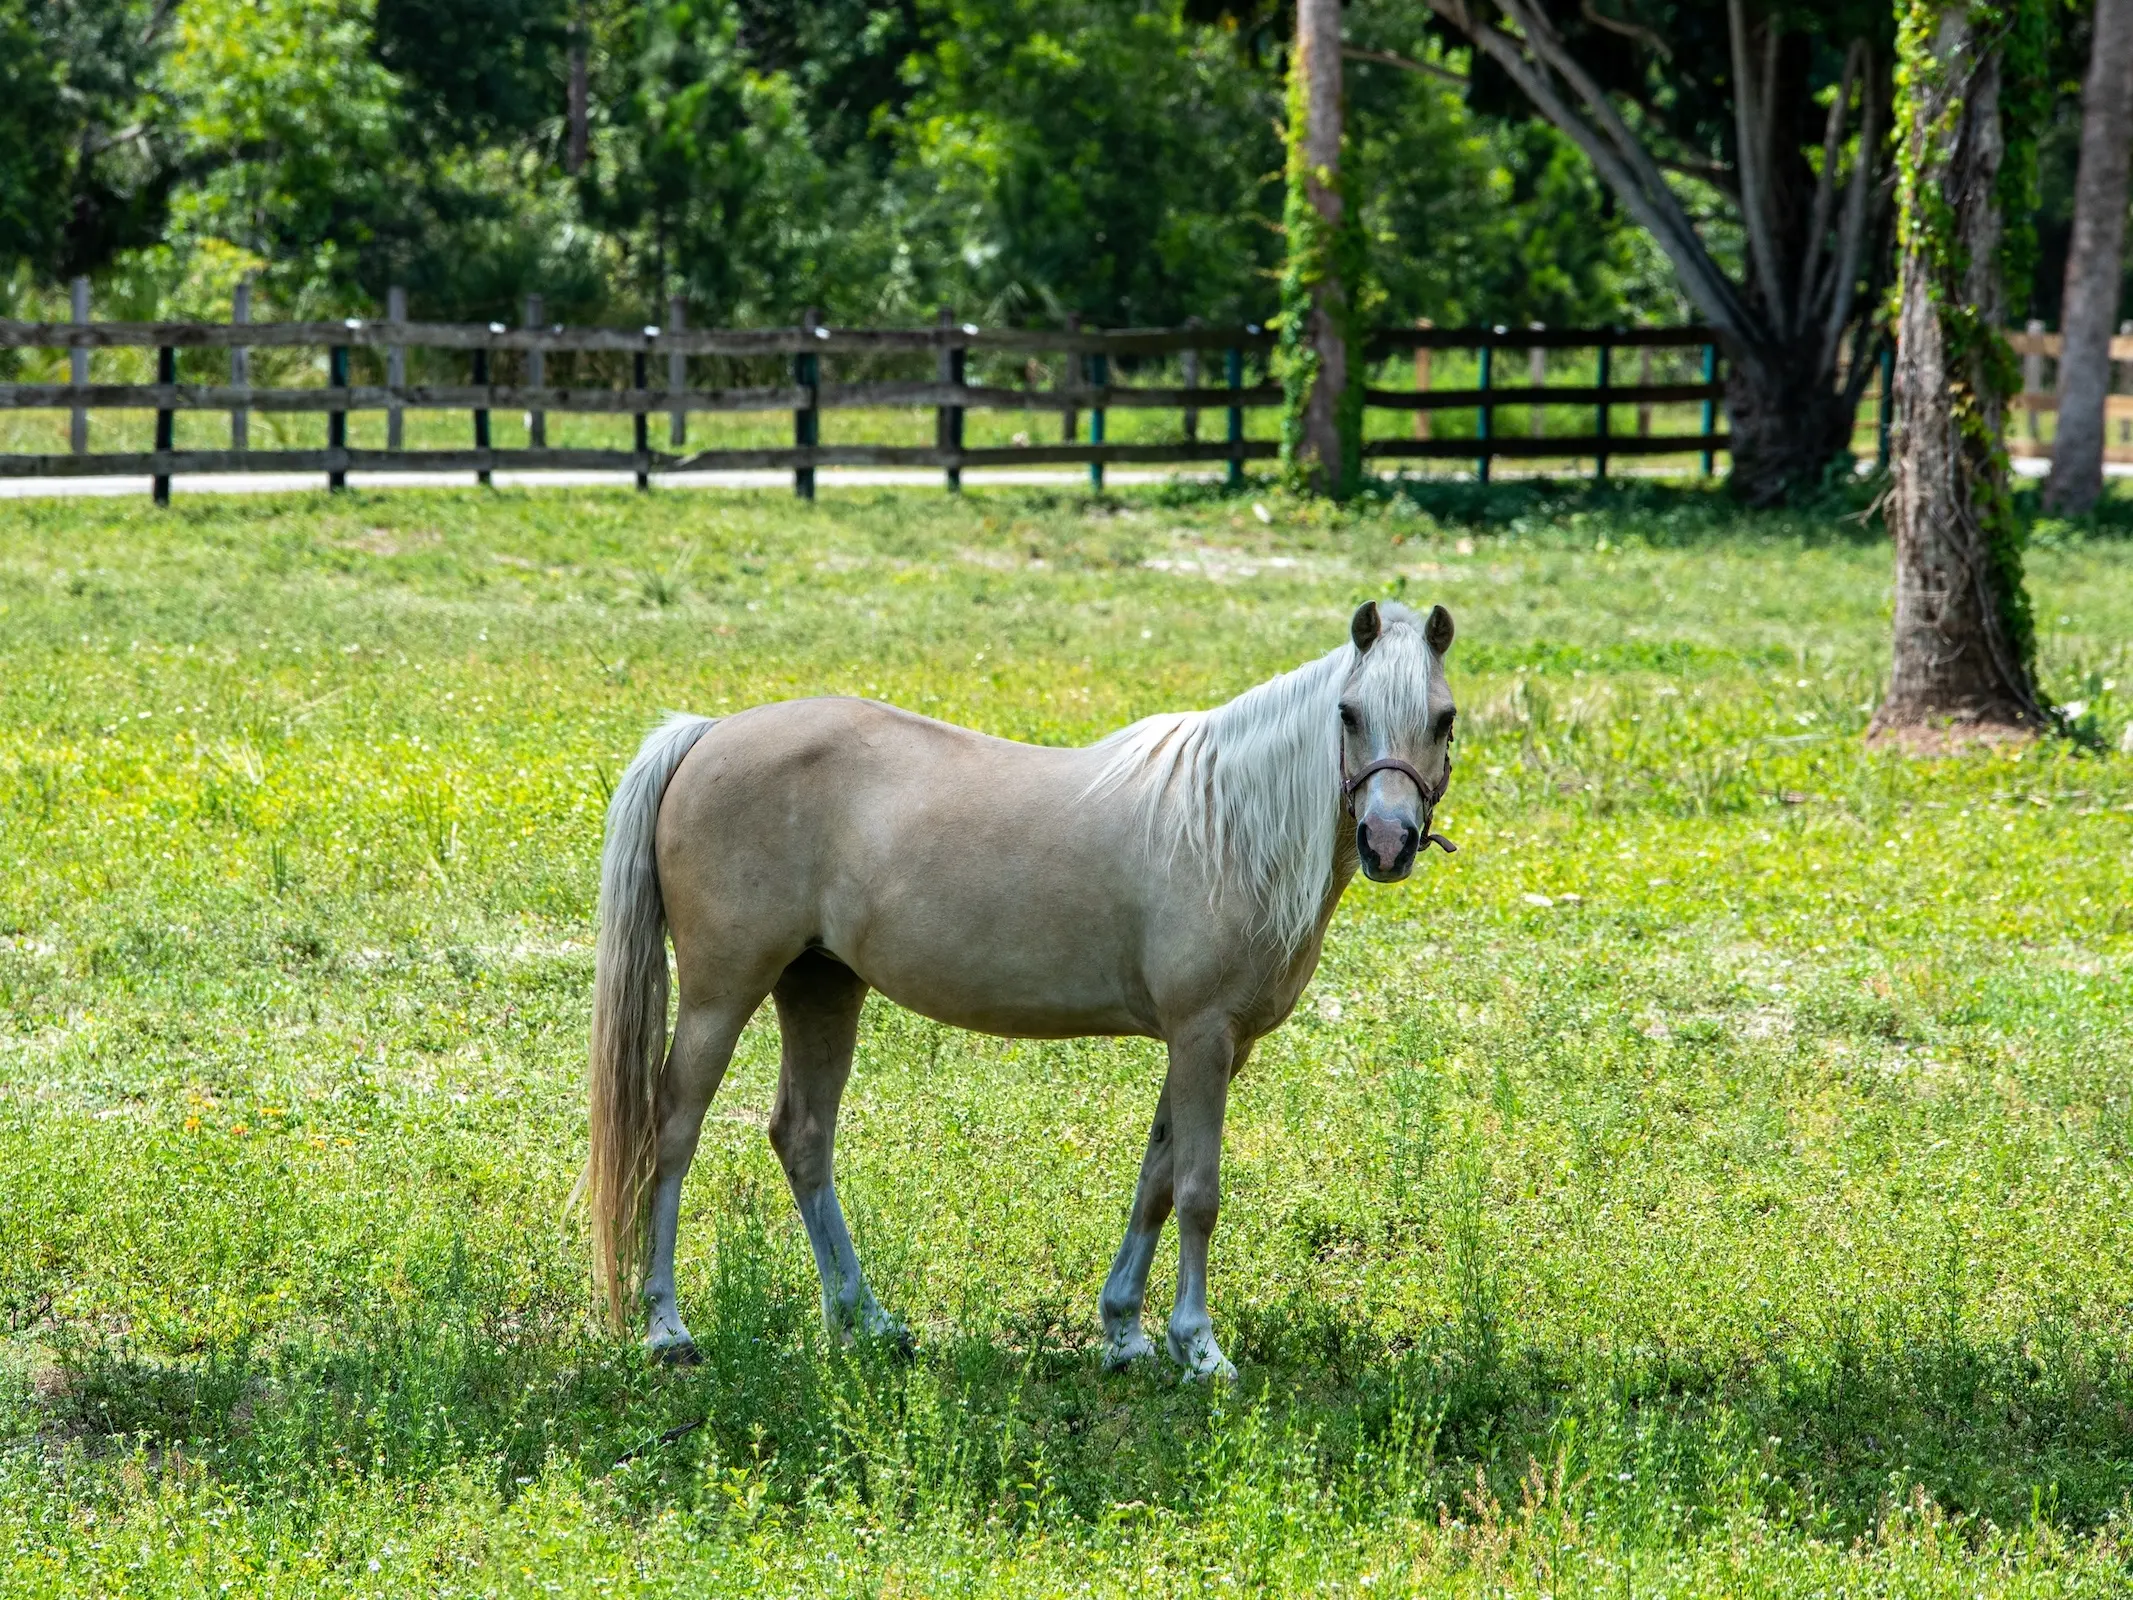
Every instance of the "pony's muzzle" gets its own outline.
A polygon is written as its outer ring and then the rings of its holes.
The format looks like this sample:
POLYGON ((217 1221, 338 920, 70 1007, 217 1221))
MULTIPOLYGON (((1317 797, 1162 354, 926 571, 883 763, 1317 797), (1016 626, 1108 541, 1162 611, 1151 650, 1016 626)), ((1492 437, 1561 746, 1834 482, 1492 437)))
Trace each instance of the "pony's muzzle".
POLYGON ((1372 812, 1366 815, 1357 825, 1357 847, 1362 869, 1367 877, 1378 882, 1400 881, 1410 874, 1421 840, 1420 831, 1414 823, 1395 816, 1387 816, 1372 812))

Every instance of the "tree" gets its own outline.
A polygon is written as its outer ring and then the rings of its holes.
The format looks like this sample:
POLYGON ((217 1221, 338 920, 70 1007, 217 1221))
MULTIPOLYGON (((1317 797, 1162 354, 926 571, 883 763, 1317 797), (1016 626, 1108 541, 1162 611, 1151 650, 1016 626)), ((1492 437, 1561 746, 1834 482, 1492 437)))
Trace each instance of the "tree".
POLYGON ((556 112, 565 103, 571 18, 566 0, 376 0, 373 28, 373 53, 399 79, 401 106, 410 113, 409 128, 433 145, 449 147, 514 142, 556 129, 556 112))
POLYGON ((1361 330, 1357 304, 1364 291, 1360 226, 1343 184, 1342 40, 1339 0, 1297 0, 1295 46, 1289 61, 1287 195, 1284 217, 1287 250, 1282 281, 1279 363, 1284 385, 1283 459, 1286 470, 1319 492, 1345 497, 1360 474, 1362 350, 1350 348, 1361 330))
POLYGON ((172 7, 129 0, 0 0, 0 270, 26 259, 38 277, 52 283, 99 270, 122 251, 153 243, 163 234, 170 194, 182 175, 152 80, 164 49, 172 7))
POLYGON ((623 12, 610 53, 616 63, 602 100, 610 109, 579 187, 585 214, 621 247, 635 303, 657 317, 670 294, 682 294, 702 324, 792 320, 819 295, 826 276, 822 253, 830 239, 821 163, 812 150, 789 78, 754 72, 741 46, 738 11, 730 0, 670 0, 623 12))
POLYGON ((1751 504, 1767 504, 1816 481, 1848 444, 1857 404, 1871 369, 1872 309, 1885 273, 1886 171, 1881 150, 1890 90, 1887 8, 1864 0, 1764 9, 1729 0, 1723 12, 1646 0, 1502 0, 1426 0, 1437 22, 1472 49, 1473 103, 1484 109, 1530 108, 1572 140, 1672 263, 1691 305, 1717 329, 1729 359, 1728 397, 1735 492, 1751 504), (1745 241, 1737 268, 1714 242, 1735 225, 1745 241), (1722 213, 1696 215, 1697 193, 1717 198, 1722 213))
POLYGON ((1265 318, 1277 253, 1272 181, 1282 159, 1274 126, 1279 104, 1269 84, 1240 65, 1228 39, 1186 21, 1175 1, 1129 7, 1107 0, 943 0, 930 11, 929 47, 910 64, 917 89, 902 115, 899 173, 879 204, 895 210, 896 253, 917 262, 934 294, 984 322, 1057 321, 1075 312, 1098 324, 1145 326, 1181 322, 1187 315, 1238 322, 1265 318))
POLYGON ((2096 0, 2089 67, 2083 91, 2081 143, 2071 244, 2066 264, 2060 323, 2063 344, 2058 376, 2057 432, 2045 501, 2054 510, 2077 514, 2088 511, 2101 493, 2106 404, 2110 378, 2109 344, 2119 305, 2126 214, 2129 154, 2133 154, 2133 0, 2096 0))
POLYGON ((736 0, 741 48, 757 72, 783 74, 792 82, 815 149, 832 167, 860 154, 877 174, 885 173, 895 154, 895 122, 914 92, 905 66, 926 41, 918 0, 736 0))
POLYGON ((2001 428, 2004 400, 2018 379, 2003 335, 2004 283, 2026 281, 2033 247, 2034 135, 2048 35, 2043 0, 1905 0, 1899 30, 1898 150, 1901 259, 1895 390, 1894 483, 1886 506, 1896 555, 1893 668, 1889 690, 1873 721, 1876 736, 1949 722, 1973 729, 2035 729, 2045 721, 2032 678, 2033 628, 2021 570, 2021 529, 2013 514, 2001 428))
POLYGON ((71 148, 66 132, 59 77, 40 37, 28 20, 22 0, 0 0, 0 276, 5 276, 21 262, 52 263, 59 258, 67 217, 65 202, 71 148))

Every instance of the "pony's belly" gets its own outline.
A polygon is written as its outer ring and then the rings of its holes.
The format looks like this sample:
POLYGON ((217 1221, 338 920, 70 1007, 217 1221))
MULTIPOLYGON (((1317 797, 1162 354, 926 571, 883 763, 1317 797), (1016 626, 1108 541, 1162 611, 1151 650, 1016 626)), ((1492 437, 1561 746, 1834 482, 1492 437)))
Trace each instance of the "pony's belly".
POLYGON ((1015 959, 1015 953, 996 950, 980 956, 967 951, 941 951, 936 959, 913 959, 910 952, 842 957, 870 986, 899 1005, 947 1025, 1005 1037, 1046 1038, 1154 1033, 1153 1021, 1120 984, 1097 973, 1039 960, 1015 959))

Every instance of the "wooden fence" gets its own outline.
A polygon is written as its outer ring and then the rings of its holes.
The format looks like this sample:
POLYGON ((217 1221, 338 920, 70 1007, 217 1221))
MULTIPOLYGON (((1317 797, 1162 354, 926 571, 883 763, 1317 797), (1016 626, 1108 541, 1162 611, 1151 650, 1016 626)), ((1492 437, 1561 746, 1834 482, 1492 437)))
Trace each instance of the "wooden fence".
MULTIPOLYGON (((940 468, 952 490, 966 468, 1087 464, 1095 486, 1111 464, 1223 464, 1237 483, 1247 462, 1276 456, 1274 439, 1246 437, 1245 412, 1280 405, 1278 385, 1245 382, 1248 359, 1264 367, 1275 337, 1263 327, 1028 331, 943 322, 935 328, 887 330, 816 326, 750 331, 687 329, 674 306, 667 326, 620 329, 543 325, 536 296, 522 326, 411 323, 396 292, 387 319, 253 324, 241 290, 229 324, 92 322, 84 286, 77 285, 72 323, 0 322, 0 350, 67 350, 67 383, 0 383, 0 411, 70 411, 69 451, 0 453, 0 478, 148 476, 159 504, 176 476, 241 472, 320 473, 337 489, 350 473, 461 472, 596 470, 631 472, 642 489, 653 475, 789 468, 798 493, 811 496, 821 467, 940 468), (824 442, 823 412, 883 407, 934 410, 931 445, 824 442), (692 415, 790 412, 792 445, 686 449, 692 415), (982 408, 1059 413, 1061 442, 966 446, 965 413, 982 408), (587 413, 632 418, 631 449, 549 447, 548 416, 587 413), (253 413, 323 413, 325 448, 250 448, 253 413), (266 388, 250 382, 253 351, 324 351, 323 384, 266 388), (98 411, 154 412, 153 450, 92 452, 89 419, 98 411), (1181 437, 1153 442, 1106 441, 1106 414, 1127 407, 1182 412, 1181 437), (467 412, 466 448, 406 448, 407 411, 467 412), (774 371, 786 382, 691 387, 690 360, 712 357, 774 371), (91 382, 93 352, 155 351, 154 382, 91 382), (1028 358, 1019 386, 967 381, 969 360, 1064 355, 1062 382, 1028 358), (228 449, 176 449, 175 420, 179 412, 227 413, 228 449), (180 352, 226 351, 228 383, 178 382, 180 352), (466 382, 409 384, 408 351, 441 352, 430 363, 462 364, 466 382), (353 448, 347 436, 351 413, 385 412, 386 448, 353 448), (931 376, 832 380, 825 370, 839 364, 874 370, 931 363, 931 376), (548 383, 547 363, 560 357, 608 371, 598 382, 548 383), (525 413, 525 446, 492 445, 493 411, 525 413), (1184 381, 1165 385, 1118 381, 1113 368, 1176 369, 1184 381), (352 352, 383 373, 384 383, 352 382, 352 352), (1222 438, 1199 437, 1201 412, 1222 413, 1222 438), (668 419, 668 449, 652 447, 652 418, 668 419), (1206 356, 1216 357, 1221 382, 1200 381, 1206 356)), ((1417 386, 1366 390, 1366 407, 1414 413, 1413 435, 1366 439, 1369 458, 1472 460, 1484 481, 1493 460, 1591 460, 1602 476, 1613 456, 1696 453, 1706 473, 1729 440, 1716 426, 1722 390, 1710 331, 1699 328, 1593 330, 1414 328, 1378 331, 1367 355, 1376 367, 1412 352, 1417 386), (1671 348, 1701 352, 1698 382, 1650 383, 1650 351, 1671 348), (1429 387, 1432 352, 1472 351, 1479 381, 1462 389, 1429 387), (1595 350, 1595 383, 1547 383, 1546 351, 1595 350), (1652 406, 1700 403, 1702 428, 1694 434, 1653 434, 1652 406), (1590 432, 1547 434, 1541 408, 1590 407, 1590 432), (1507 387, 1496 380, 1499 354, 1529 351, 1529 383, 1507 387), (1473 436, 1433 437, 1428 419, 1441 412, 1471 412, 1473 436), (1532 430, 1518 437, 1498 431, 1496 413, 1505 406, 1530 408, 1532 430), (1614 356, 1640 351, 1642 382, 1617 383, 1614 356), (1625 434, 1609 426, 1616 407, 1637 407, 1638 430, 1625 434)))
MULTIPOLYGON (((2015 457, 2048 458, 2049 449, 2042 439, 2041 418, 2057 415, 2057 395, 2047 384, 2046 361, 2056 362, 2062 350, 2061 335, 2045 332, 2042 322, 2032 321, 2022 333, 2009 334, 2009 343, 2022 362, 2022 391, 2010 399, 2006 444, 2015 457)), ((2106 399, 2106 461, 2133 463, 2133 322, 2126 322, 2110 343, 2109 355, 2113 364, 2111 390, 2106 399)))

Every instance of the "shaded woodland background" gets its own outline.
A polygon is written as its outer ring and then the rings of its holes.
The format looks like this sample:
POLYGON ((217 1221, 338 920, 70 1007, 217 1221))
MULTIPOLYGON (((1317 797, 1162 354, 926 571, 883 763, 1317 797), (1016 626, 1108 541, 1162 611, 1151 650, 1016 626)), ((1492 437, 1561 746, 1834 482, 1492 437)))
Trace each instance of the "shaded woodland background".
MULTIPOLYGON (((0 0, 0 315, 51 313, 67 278, 94 275, 99 316, 223 315, 236 280, 256 274, 264 307, 294 316, 378 309, 390 282, 406 285, 416 317, 516 319, 525 293, 538 290, 557 319, 636 321, 681 294, 698 324, 788 323, 810 305, 844 324, 925 321, 944 303, 987 323, 1056 322, 1071 313, 1111 326, 1267 316, 1279 253, 1283 20, 1194 22, 1176 0, 311 0, 0 0), (582 60, 582 158, 573 143, 572 79, 582 60)), ((1347 74, 1357 190, 1369 213, 1375 316, 1387 321, 1591 323, 1676 320, 1687 314, 1666 263, 1563 138, 1504 98, 1472 91, 1466 51, 1432 31, 1424 7, 1401 0, 1350 11, 1351 36, 1421 58, 1439 74, 1356 60, 1347 74)), ((2029 296, 2031 314, 2053 319, 2063 267, 2087 43, 2070 15, 2058 114, 2044 144, 2042 254, 2029 296)), ((1711 196, 1705 225, 1718 250, 1738 250, 1726 209, 1711 196)))

